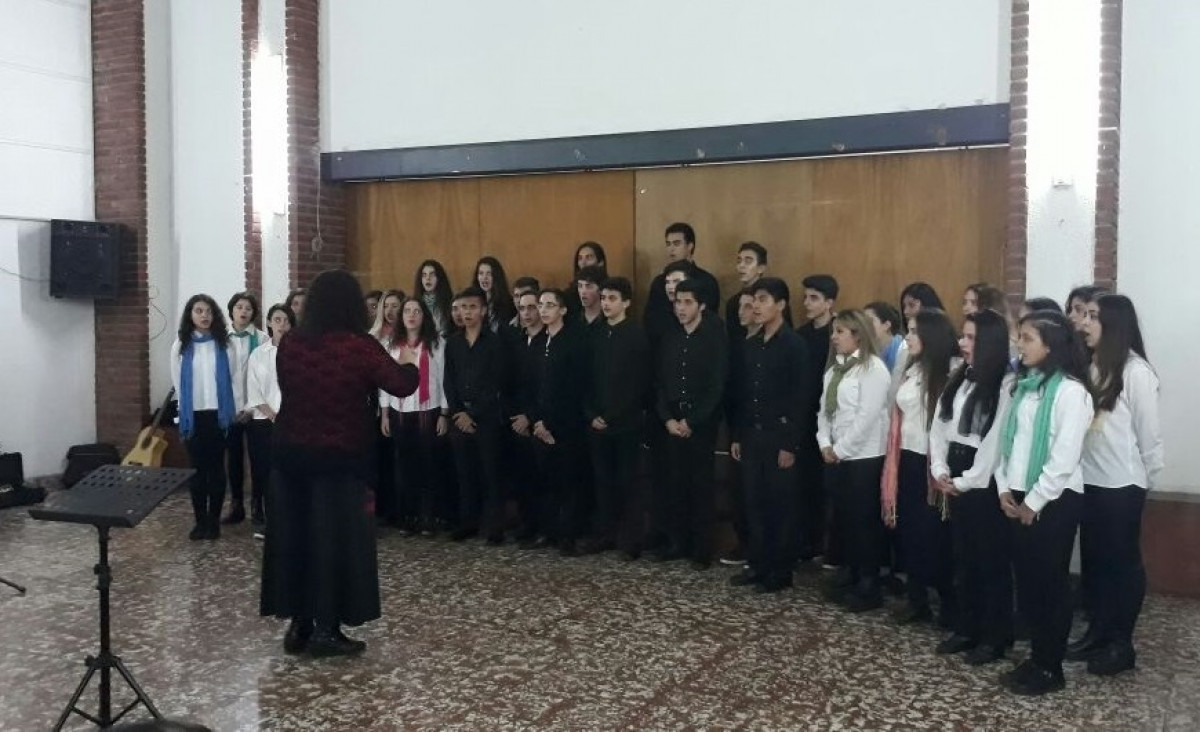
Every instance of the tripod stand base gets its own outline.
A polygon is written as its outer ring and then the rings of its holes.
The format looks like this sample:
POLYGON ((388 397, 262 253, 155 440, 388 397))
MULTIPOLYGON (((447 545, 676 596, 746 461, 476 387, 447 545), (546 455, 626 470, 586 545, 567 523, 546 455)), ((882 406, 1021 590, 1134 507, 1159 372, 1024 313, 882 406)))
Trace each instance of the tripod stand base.
POLYGON ((21 595, 26 595, 26 588, 2 577, 0 577, 0 584, 6 585, 12 588, 17 591, 21 595))
POLYGON ((70 700, 53 728, 54 732, 59 732, 74 713, 103 729, 111 727, 140 704, 144 704, 147 709, 155 719, 162 719, 161 715, 119 657, 115 655, 102 653, 99 657, 88 656, 85 661, 88 668, 70 700), (113 668, 118 672, 135 694, 135 700, 114 716, 110 713, 108 693, 109 677, 113 668), (99 671, 101 675, 101 708, 98 716, 94 716, 78 708, 78 703, 93 677, 99 671))

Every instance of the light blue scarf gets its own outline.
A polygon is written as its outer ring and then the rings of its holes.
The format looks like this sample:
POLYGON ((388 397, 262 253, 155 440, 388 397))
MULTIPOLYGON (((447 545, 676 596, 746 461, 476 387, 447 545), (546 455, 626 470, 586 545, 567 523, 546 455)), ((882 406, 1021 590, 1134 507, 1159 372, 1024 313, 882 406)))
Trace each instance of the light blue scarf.
POLYGON ((904 342, 904 337, 900 335, 895 334, 882 355, 883 360, 887 366, 889 372, 894 371, 897 359, 900 349, 904 342))
MULTIPOLYGON (((192 437, 195 429, 193 404, 194 381, 193 372, 194 344, 211 342, 215 339, 211 334, 204 336, 193 334, 191 343, 185 345, 181 352, 181 363, 179 409, 180 434, 185 439, 192 437)), ((234 420, 234 400, 231 371, 227 349, 220 344, 216 348, 216 373, 218 404, 218 423, 223 432, 227 430, 234 420)))

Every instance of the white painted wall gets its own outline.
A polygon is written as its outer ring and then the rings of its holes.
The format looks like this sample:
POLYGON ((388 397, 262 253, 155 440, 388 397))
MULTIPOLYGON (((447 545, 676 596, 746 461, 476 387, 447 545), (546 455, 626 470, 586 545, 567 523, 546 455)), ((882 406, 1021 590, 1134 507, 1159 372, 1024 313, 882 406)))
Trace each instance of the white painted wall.
MULTIPOLYGON (((223 308, 232 294, 245 288, 243 186, 241 3, 235 0, 170 0, 170 91, 172 143, 171 147, 172 239, 175 245, 178 282, 176 297, 162 308, 176 324, 185 299, 202 291, 213 296, 223 308)), ((151 364, 156 371, 166 367, 162 364, 151 364)))
MULTIPOLYGON (((271 304, 284 302, 291 288, 289 268, 289 220, 286 206, 270 205, 271 198, 286 200, 287 146, 286 98, 280 99, 281 88, 273 88, 269 80, 265 84, 261 82, 254 92, 253 108, 257 116, 254 134, 255 146, 266 142, 266 148, 258 153, 259 159, 255 161, 255 199, 259 212, 262 243, 262 293, 264 314, 271 304), (266 106, 273 101, 285 106, 274 113, 266 106), (283 189, 280 195, 264 189, 277 188, 282 185, 283 189), (280 154, 272 155, 272 146, 280 154)), ((285 0, 260 0, 259 11, 259 54, 282 55, 285 61, 285 0)), ((331 4, 325 1, 323 8, 331 4)))
POLYGON ((1028 197, 1027 296, 1047 296, 1061 301, 1073 287, 1093 282, 1094 270, 1097 157, 1099 104, 1100 28, 1100 0, 1055 0, 1030 4, 1028 106, 1026 162, 1028 197))
POLYGON ((1195 73, 1200 67, 1200 4, 1189 0, 1138 0, 1124 5, 1118 282, 1120 290, 1131 297, 1137 306, 1150 358, 1161 379, 1161 403, 1167 455, 1161 490, 1200 493, 1200 452, 1197 448, 1197 416, 1200 412, 1200 391, 1195 382, 1196 365, 1200 360, 1200 333, 1193 321, 1197 300, 1197 275, 1200 271, 1200 140, 1195 136, 1196 120, 1200 118, 1200 90, 1195 73))
POLYGON ((339 0, 323 4, 322 147, 327 151, 448 144, 654 130, 840 116, 1008 101, 1010 0, 755 0, 605 0, 513 0, 504 4, 474 0, 339 0))
POLYGON ((0 352, 0 449, 23 453, 27 477, 59 473, 68 446, 95 440, 94 315, 91 300, 55 300, 48 295, 50 218, 94 219, 91 92, 90 7, 87 0, 4 0, 0 5, 0 330, 8 346, 0 352))

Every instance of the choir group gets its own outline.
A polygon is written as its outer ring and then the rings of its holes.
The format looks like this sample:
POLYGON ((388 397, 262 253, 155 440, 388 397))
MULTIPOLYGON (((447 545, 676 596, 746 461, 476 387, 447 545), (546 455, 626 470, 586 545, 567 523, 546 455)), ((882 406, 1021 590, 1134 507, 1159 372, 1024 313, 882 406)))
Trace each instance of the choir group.
POLYGON ((744 567, 729 582, 765 593, 782 592, 805 563, 825 565, 823 595, 853 613, 880 608, 885 588, 903 586, 904 604, 893 613, 896 623, 936 622, 950 633, 935 649, 979 666, 1003 659, 1017 636, 1028 633, 1030 657, 1001 677, 1006 689, 1035 696, 1063 688, 1063 661, 1086 661, 1089 672, 1107 676, 1134 667, 1133 631, 1146 589, 1139 544, 1143 502, 1164 462, 1157 415, 1158 380, 1147 359, 1134 306, 1127 297, 1090 286, 1072 290, 1063 310, 1053 299, 1033 298, 1012 309, 999 289, 976 283, 963 292, 961 332, 931 286, 920 282, 903 289, 898 305, 875 301, 860 309, 837 309, 839 285, 832 275, 807 276, 794 296, 785 280, 769 276, 767 248, 747 241, 736 254, 741 289, 721 307, 717 281, 692 260, 697 240, 691 226, 677 222, 665 230, 666 267, 650 286, 641 323, 631 318, 631 281, 608 274, 603 247, 591 241, 577 247, 570 290, 545 288, 528 276, 511 283, 496 258, 481 258, 470 286, 454 294, 442 264, 430 259, 418 266, 411 296, 396 289, 366 293, 326 272, 307 291, 299 290, 267 311, 267 334, 256 329, 260 305, 251 293, 234 294, 224 312, 207 294, 186 303, 172 359, 182 432, 197 473, 191 489, 197 540, 218 538, 220 524, 244 521, 243 444, 249 448, 252 521, 266 534, 262 613, 292 619, 284 647, 328 656, 362 650, 339 630, 379 616, 373 540, 330 524, 338 510, 316 498, 296 509, 298 489, 357 494, 311 477, 349 454, 337 469, 373 487, 375 519, 407 535, 515 540, 523 550, 553 547, 568 556, 615 550, 625 559, 686 560, 702 571, 715 560, 715 454, 723 428, 738 467, 730 510, 739 550, 720 561, 744 567), (348 339, 323 361, 300 335, 329 335, 333 295, 316 293, 341 287, 367 303, 351 322, 379 345, 348 339), (1070 567, 1077 529, 1081 529, 1082 597, 1089 630, 1068 645, 1073 612, 1070 567), (340 538, 328 551, 359 554, 349 565, 290 537, 296 521, 340 538), (339 411, 370 426, 341 442, 327 434, 339 411), (364 399, 343 407, 326 398, 353 379, 364 399), (792 298, 801 300, 806 323, 792 328, 792 298), (328 593, 359 597, 330 605, 328 593), (233 498, 221 518, 227 478, 233 498), (509 499, 515 499, 517 521, 510 527, 509 499), (361 574, 366 590, 344 585, 361 574))

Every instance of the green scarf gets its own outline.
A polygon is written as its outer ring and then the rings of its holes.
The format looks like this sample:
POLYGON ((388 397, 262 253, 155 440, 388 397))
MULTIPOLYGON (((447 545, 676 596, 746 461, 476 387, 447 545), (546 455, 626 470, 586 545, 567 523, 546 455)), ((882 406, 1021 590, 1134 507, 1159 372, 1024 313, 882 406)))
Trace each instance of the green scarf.
POLYGON ((1002 454, 1006 462, 1010 459, 1016 434, 1018 421, 1017 416, 1019 407, 1024 397, 1044 386, 1044 391, 1034 419, 1034 430, 1024 485, 1025 492, 1030 490, 1037 481, 1049 456, 1051 418, 1055 397, 1064 377, 1061 371, 1047 378, 1038 370, 1034 369, 1018 381, 1015 393, 1007 415, 1003 433, 1002 454))
POLYGON ((839 363, 835 362, 830 368, 834 373, 826 390, 825 411, 827 417, 832 419, 837 412, 837 397, 840 384, 847 373, 860 364, 860 359, 852 356, 839 363))
POLYGON ((250 338, 250 343, 249 352, 253 352, 259 345, 259 333, 256 328, 248 327, 241 331, 233 331, 230 335, 236 338, 250 338))

